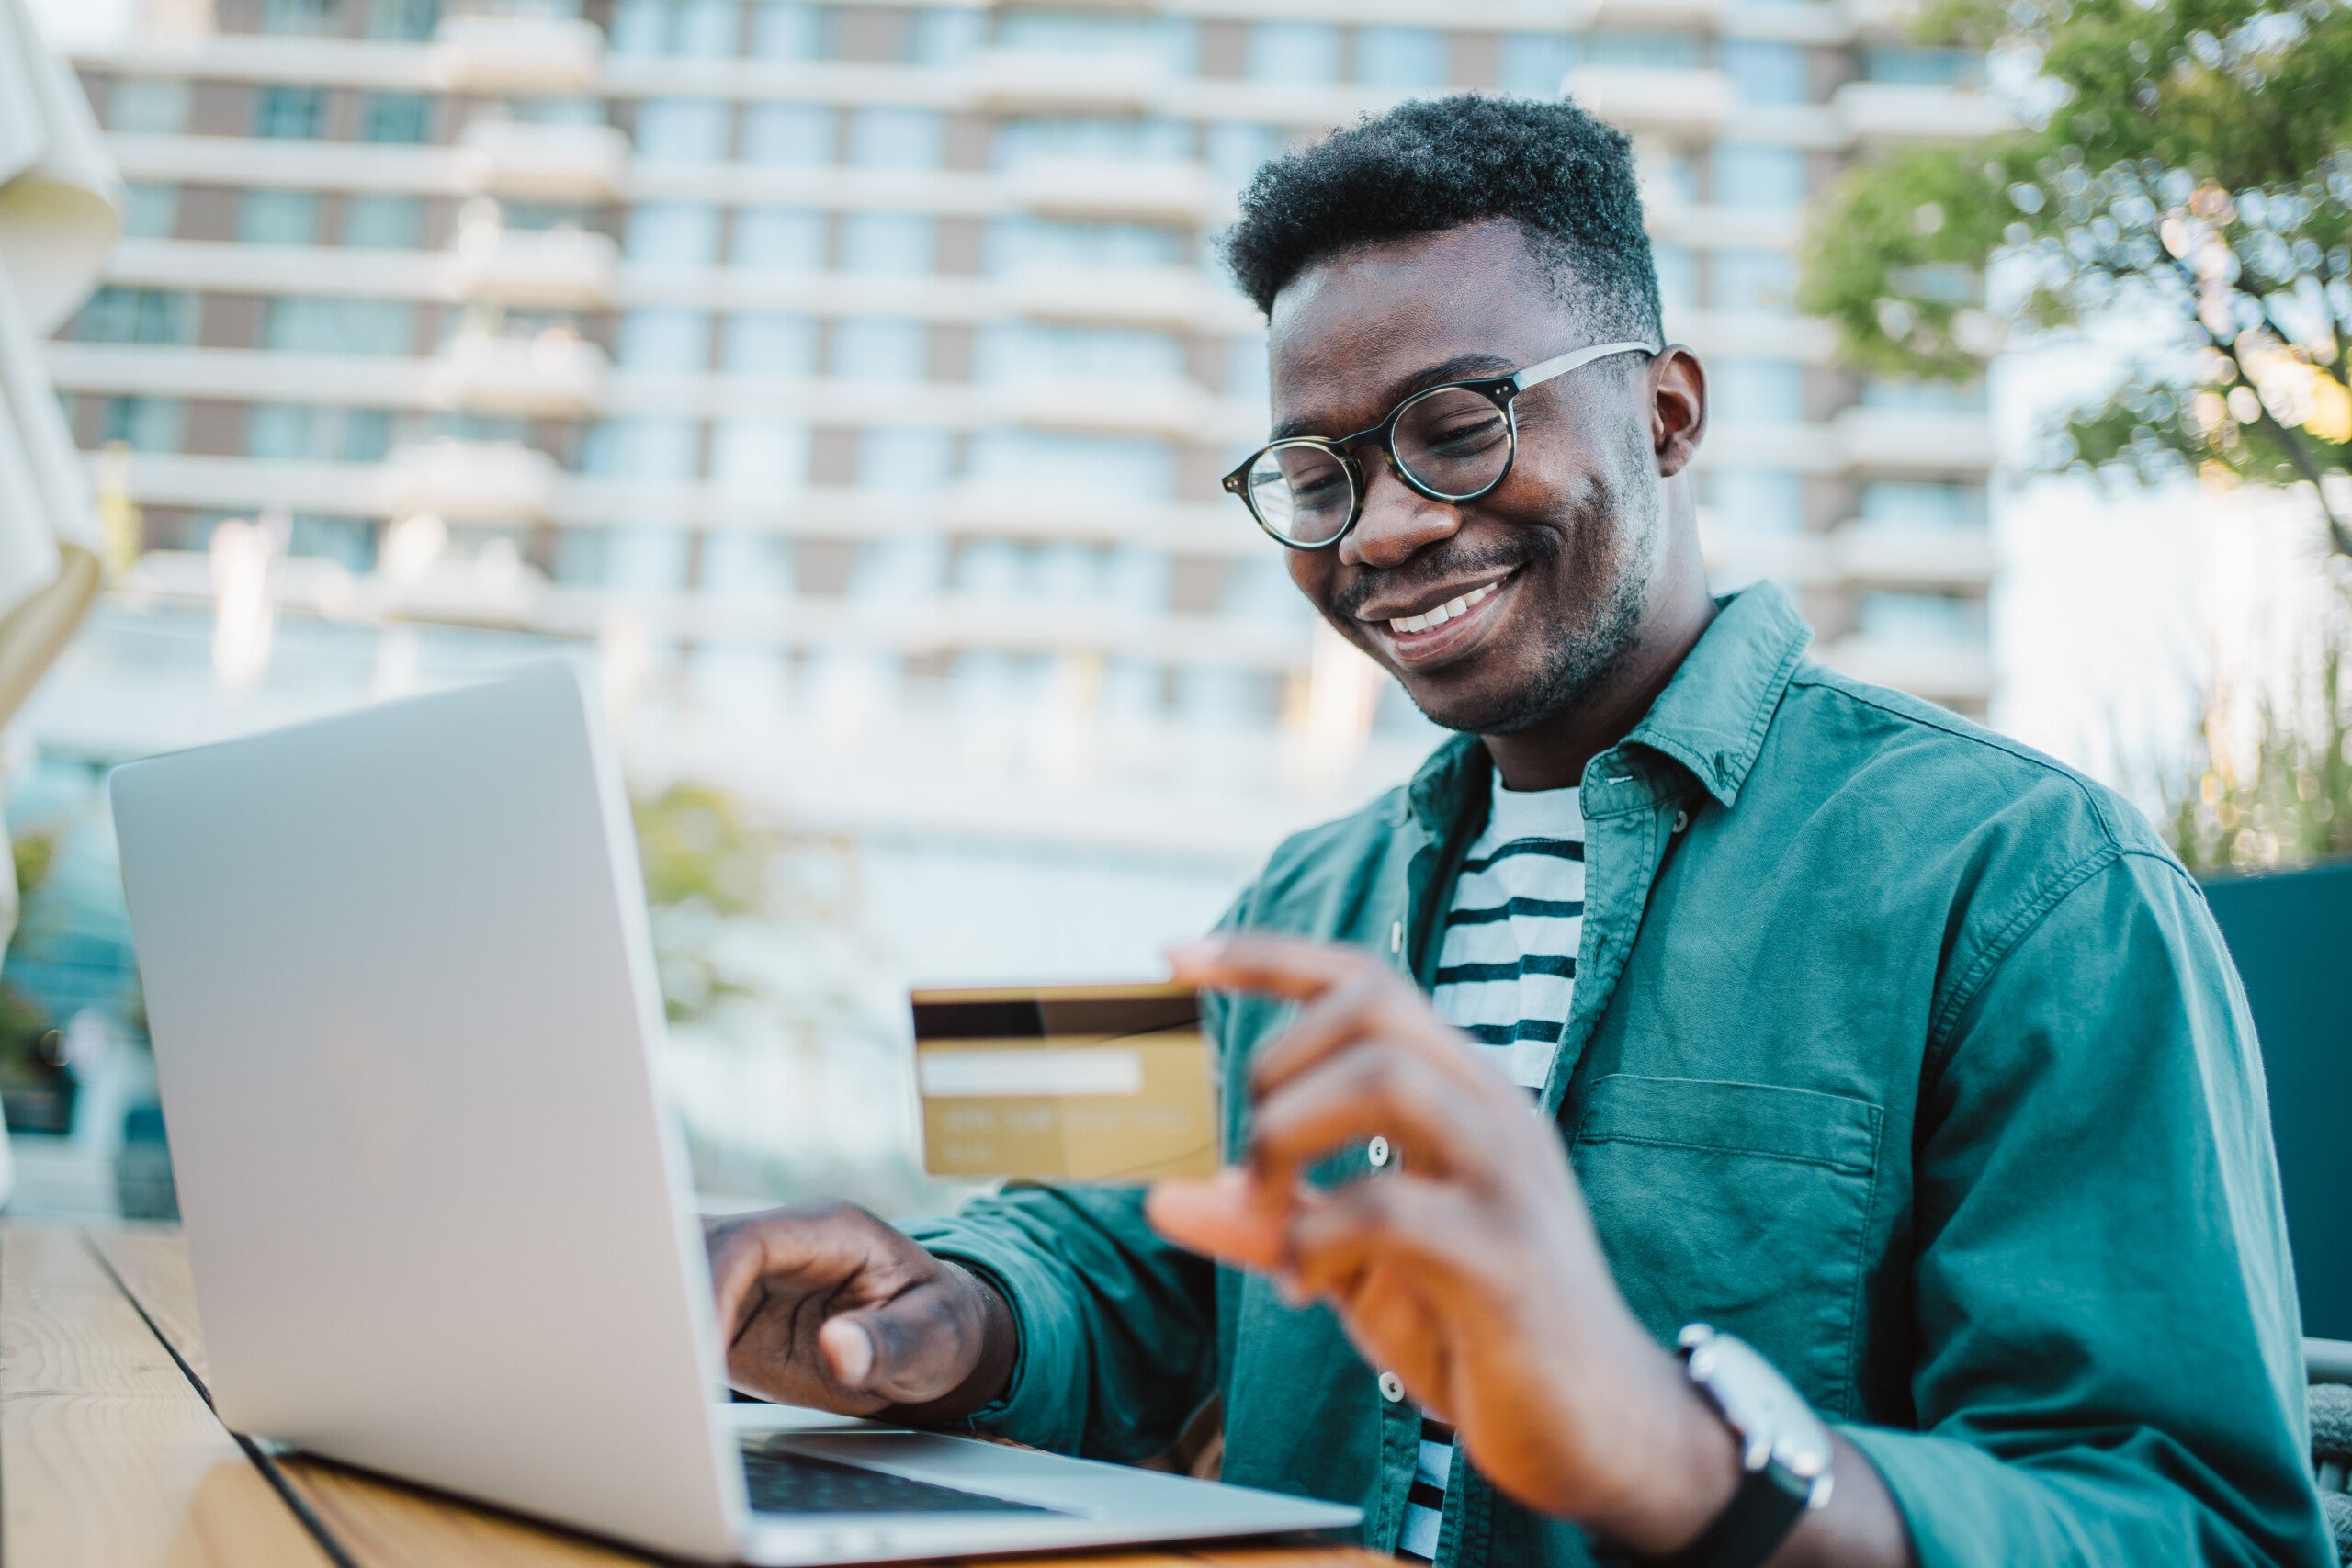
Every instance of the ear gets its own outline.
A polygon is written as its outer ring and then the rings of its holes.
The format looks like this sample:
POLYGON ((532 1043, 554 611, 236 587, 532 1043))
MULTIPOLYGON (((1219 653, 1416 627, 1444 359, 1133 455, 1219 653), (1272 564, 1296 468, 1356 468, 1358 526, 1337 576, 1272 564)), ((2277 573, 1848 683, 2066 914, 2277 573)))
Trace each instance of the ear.
POLYGON ((1647 367, 1652 399, 1651 432, 1658 475, 1668 479, 1682 471, 1690 462, 1704 435, 1707 413, 1706 376, 1697 357, 1681 345, 1668 345, 1647 367))

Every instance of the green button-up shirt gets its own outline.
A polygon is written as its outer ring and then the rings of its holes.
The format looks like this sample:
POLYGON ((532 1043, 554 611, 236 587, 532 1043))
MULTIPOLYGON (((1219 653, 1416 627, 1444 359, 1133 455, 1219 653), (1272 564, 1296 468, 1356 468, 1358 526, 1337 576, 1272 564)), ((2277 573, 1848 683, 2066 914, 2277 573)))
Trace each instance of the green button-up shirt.
MULTIPOLYGON (((1928 1567, 2333 1562, 2308 1471, 2298 1320, 2255 1037, 2241 988, 2198 888, 2131 806, 2044 757, 1931 706, 1807 663, 1807 629, 1779 591, 1760 586, 1730 598, 1644 722, 1585 771, 1587 899, 1573 1006, 1544 1089, 1625 1299, 1660 1341, 1701 1319, 1756 1344, 1879 1467, 1928 1567)), ((976 1418, 987 1429, 1045 1448, 1127 1461, 1164 1449, 1212 1393, 1224 1399, 1227 1481, 1360 1505, 1364 1544, 1394 1550, 1416 1461, 1417 1413, 1387 1398, 1328 1309, 1288 1309, 1263 1280, 1216 1268, 1157 1238, 1134 1189, 1012 1189, 913 1234, 991 1279, 1012 1303, 1022 1343, 1008 1394, 976 1418)), ((1430 983, 1459 860, 1484 823, 1491 767, 1481 745, 1453 739, 1406 788, 1282 846, 1227 923, 1361 944, 1430 983)), ((1442 1564, 1589 1563, 1583 1533, 1501 1495, 1464 1459, 1454 1464, 1438 1556, 1442 1564)), ((1216 1009, 1229 1150, 1245 1142, 1244 1065, 1291 1010, 1247 997, 1216 1009)))

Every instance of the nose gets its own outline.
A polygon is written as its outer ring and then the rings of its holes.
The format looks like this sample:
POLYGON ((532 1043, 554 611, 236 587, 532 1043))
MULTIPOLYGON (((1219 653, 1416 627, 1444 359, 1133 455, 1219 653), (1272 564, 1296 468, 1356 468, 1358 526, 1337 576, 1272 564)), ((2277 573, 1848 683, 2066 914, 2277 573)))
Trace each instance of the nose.
POLYGON ((1387 451, 1367 445, 1360 460, 1364 473, 1366 490, 1359 520, 1339 546, 1339 558, 1347 564, 1385 569, 1399 565, 1419 550, 1455 533, 1462 524, 1457 509, 1422 495, 1405 483, 1395 472, 1387 451))

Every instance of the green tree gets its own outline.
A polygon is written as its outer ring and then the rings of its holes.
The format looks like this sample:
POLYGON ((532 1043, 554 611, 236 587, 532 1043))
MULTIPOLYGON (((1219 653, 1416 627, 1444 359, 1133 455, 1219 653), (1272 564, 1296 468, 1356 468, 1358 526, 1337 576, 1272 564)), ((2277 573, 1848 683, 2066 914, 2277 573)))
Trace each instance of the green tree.
POLYGON ((1847 357, 1883 375, 1960 379, 1978 374, 2001 335, 1985 294, 1988 276, 2017 296, 2000 302, 2031 323, 2050 328, 2126 308, 2169 325, 2105 400, 2067 419, 2052 465, 2123 466, 2142 476, 2218 468, 2256 483, 2308 482, 2318 493, 2335 551, 2352 558, 2352 396, 2346 390, 2352 324, 2352 5, 2343 0, 1936 0, 1919 24, 1928 39, 1984 48, 2039 107, 2020 129, 1969 144, 1909 149, 1856 169, 1821 213, 1809 243, 1800 306, 1837 323, 1847 357))

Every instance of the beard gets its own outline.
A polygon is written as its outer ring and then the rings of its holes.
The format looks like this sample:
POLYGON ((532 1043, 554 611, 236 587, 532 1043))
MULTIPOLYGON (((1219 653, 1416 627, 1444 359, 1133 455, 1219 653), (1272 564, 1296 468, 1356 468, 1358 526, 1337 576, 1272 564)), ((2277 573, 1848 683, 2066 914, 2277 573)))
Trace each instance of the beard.
MULTIPOLYGON (((1590 590, 1586 602, 1557 604, 1552 619, 1530 634, 1542 639, 1532 673, 1498 693, 1449 696, 1406 692, 1427 718, 1444 728, 1482 735, 1509 735, 1543 726, 1581 703, 1632 655, 1645 614, 1662 533, 1663 508, 1658 485, 1640 482, 1641 468, 1654 462, 1644 431, 1631 430, 1617 474, 1596 473, 1574 508, 1569 527, 1518 530, 1499 547, 1466 551, 1414 565, 1431 585, 1501 569, 1514 570, 1526 586, 1547 581, 1572 593, 1579 584, 1590 590)), ((1349 598, 1360 604, 1374 589, 1367 583, 1349 598)))

